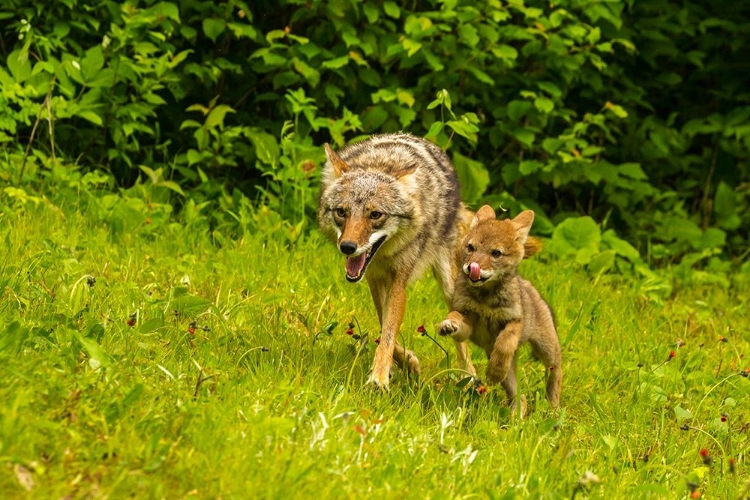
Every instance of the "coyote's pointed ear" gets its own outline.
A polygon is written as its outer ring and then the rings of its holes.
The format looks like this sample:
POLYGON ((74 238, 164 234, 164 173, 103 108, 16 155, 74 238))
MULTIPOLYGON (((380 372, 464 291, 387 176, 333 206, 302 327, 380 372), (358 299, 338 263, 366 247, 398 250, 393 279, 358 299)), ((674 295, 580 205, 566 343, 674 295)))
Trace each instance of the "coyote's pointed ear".
POLYGON ((324 143, 324 147, 328 160, 328 164, 332 169, 334 176, 334 178, 339 177, 349 170, 349 166, 345 163, 337 153, 332 149, 328 143, 324 143))
POLYGON ((534 212, 531 210, 525 210, 516 216, 513 221, 516 227, 516 240, 523 244, 525 243, 528 237, 529 232, 533 223, 534 217, 534 212))
POLYGON ((490 205, 484 205, 476 212, 470 224, 470 228, 474 228, 478 224, 483 221, 488 220, 493 220, 496 218, 496 214, 490 205))

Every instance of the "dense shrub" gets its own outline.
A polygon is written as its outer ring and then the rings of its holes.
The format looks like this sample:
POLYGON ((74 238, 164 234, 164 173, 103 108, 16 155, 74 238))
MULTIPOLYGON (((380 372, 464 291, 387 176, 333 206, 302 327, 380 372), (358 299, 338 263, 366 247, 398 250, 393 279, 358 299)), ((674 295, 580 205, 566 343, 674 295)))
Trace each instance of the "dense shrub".
MULTIPOLYGON (((400 130, 428 136, 450 151, 462 181, 467 202, 489 201, 509 208, 532 207, 539 212, 537 230, 547 234, 566 217, 586 215, 630 240, 650 259, 667 263, 686 256, 691 264, 718 254, 738 261, 746 258, 750 223, 750 74, 745 61, 750 45, 750 6, 742 2, 596 1, 442 1, 310 0, 201 2, 27 1, 7 0, 2 8, 0 134, 6 183, 59 176, 60 158, 86 169, 108 170, 116 184, 129 187, 140 174, 174 192, 190 188, 198 200, 211 200, 230 210, 240 202, 235 187, 254 197, 260 192, 268 208, 262 218, 279 217, 301 232, 315 203, 316 170, 326 140, 339 146, 361 134, 400 130)), ((575 219, 566 230, 586 228, 588 219, 575 219)), ((587 253, 576 255, 585 264, 587 253)))

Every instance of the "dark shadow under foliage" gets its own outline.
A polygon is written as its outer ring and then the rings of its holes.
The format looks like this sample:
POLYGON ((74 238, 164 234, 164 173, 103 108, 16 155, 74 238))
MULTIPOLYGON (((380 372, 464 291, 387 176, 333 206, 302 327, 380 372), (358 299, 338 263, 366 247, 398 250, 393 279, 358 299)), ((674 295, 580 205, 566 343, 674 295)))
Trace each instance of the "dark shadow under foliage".
POLYGON ((239 189, 262 200, 285 220, 302 221, 312 215, 323 142, 340 146, 360 135, 401 129, 427 137, 447 148, 460 174, 465 200, 537 210, 537 231, 548 234, 566 217, 587 214, 632 242, 654 263, 671 262, 685 254, 716 255, 738 262, 747 257, 750 222, 750 62, 750 3, 722 1, 566 1, 555 3, 532 1, 395 1, 113 2, 8 0, 0 8, 2 27, 0 51, 0 139, 6 184, 52 177, 59 162, 110 172, 117 185, 130 187, 143 172, 177 191, 190 189, 195 200, 217 201, 225 190, 239 189))

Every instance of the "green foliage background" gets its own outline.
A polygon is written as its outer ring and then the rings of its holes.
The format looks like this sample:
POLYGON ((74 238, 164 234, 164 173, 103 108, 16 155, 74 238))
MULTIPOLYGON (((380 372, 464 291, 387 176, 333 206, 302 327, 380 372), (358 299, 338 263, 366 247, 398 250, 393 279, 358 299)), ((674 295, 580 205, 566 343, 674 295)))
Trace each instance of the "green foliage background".
POLYGON ((441 1, 309 0, 201 2, 26 1, 8 0, 0 10, 2 25, 0 52, 0 175, 11 197, 13 186, 63 182, 93 189, 132 188, 147 182, 159 188, 158 200, 191 216, 210 214, 206 230, 223 227, 220 217, 264 231, 280 231, 293 241, 310 228, 324 141, 340 146, 360 135, 403 129, 430 138, 448 150, 458 170, 468 203, 490 202, 515 210, 528 207, 538 210, 536 232, 553 236, 552 250, 600 270, 635 263, 642 256, 651 264, 702 265, 710 273, 747 260, 750 222, 750 73, 745 55, 750 52, 750 4, 742 2, 598 1, 441 1))

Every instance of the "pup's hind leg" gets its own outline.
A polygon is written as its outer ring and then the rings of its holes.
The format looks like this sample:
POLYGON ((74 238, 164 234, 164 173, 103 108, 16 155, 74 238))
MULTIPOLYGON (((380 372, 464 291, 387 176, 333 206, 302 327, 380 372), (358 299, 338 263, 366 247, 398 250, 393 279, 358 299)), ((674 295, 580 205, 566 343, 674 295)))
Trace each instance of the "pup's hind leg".
POLYGON ((546 368, 547 374, 546 395, 548 400, 553 408, 557 408, 559 404, 561 390, 562 374, 562 363, 561 350, 557 336, 554 332, 541 338, 533 338, 529 340, 535 356, 543 363, 546 368))
POLYGON ((524 396, 517 398, 517 379, 516 375, 517 353, 512 358, 507 376, 502 382, 502 386, 506 393, 511 411, 511 416, 514 416, 518 410, 518 402, 520 398, 520 415, 522 419, 526 414, 526 401, 524 396))
POLYGON ((404 368, 410 372, 418 375, 420 371, 420 366, 419 361, 412 351, 405 348, 397 341, 396 341, 393 354, 393 359, 398 366, 403 369, 404 368))

